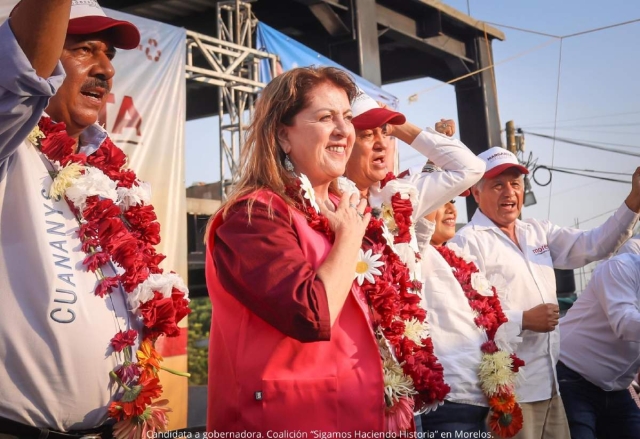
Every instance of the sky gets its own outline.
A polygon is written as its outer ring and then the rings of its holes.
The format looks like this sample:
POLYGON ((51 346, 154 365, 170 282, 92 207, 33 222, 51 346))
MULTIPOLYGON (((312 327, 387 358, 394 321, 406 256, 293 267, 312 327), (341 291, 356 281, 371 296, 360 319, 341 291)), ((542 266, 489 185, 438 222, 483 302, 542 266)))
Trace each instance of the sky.
MULTIPOLYGON (((640 19, 640 1, 612 0, 606 3, 593 0, 449 0, 444 3, 502 30, 506 37, 505 41, 494 40, 493 47, 500 119, 502 127, 509 119, 526 132, 554 136, 566 138, 630 152, 639 156, 623 155, 526 135, 524 159, 532 158, 539 165, 582 170, 586 169, 616 173, 595 175, 629 181, 640 160, 640 22, 568 38, 557 39, 498 26, 505 25, 558 36, 564 36, 597 28, 640 19)), ((544 187, 532 182, 537 204, 524 208, 523 218, 547 219, 560 226, 576 226, 587 229, 598 226, 621 205, 631 188, 630 184, 607 181, 553 172, 551 183, 544 187)), ((412 122, 420 126, 431 126, 442 117, 457 119, 454 87, 429 78, 382 86, 399 98, 399 109, 412 122), (410 103, 408 97, 418 92, 418 101, 410 103)), ((186 123, 186 184, 217 181, 219 177, 218 121, 215 117, 186 123)), ((400 145, 400 164, 402 169, 425 161, 408 146, 400 145)), ((464 201, 458 202, 459 222, 467 222, 464 201)), ((549 178, 549 172, 541 170, 535 173, 536 179, 544 185, 549 178)))

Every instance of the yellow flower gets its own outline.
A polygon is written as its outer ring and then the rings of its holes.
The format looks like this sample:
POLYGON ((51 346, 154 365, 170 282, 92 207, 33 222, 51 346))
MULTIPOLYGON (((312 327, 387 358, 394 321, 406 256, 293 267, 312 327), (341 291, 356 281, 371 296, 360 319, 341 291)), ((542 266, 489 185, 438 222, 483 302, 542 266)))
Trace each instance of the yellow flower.
POLYGON ((506 388, 513 388, 515 375, 511 369, 512 360, 509 354, 504 351, 498 351, 492 354, 483 354, 479 370, 479 377, 481 382, 481 386, 485 394, 493 395, 506 388))
POLYGON ((73 185, 75 180, 81 175, 85 168, 81 165, 76 163, 69 163, 66 167, 62 168, 56 175, 50 188, 49 195, 58 201, 65 193, 68 188, 73 185))
POLYGON ((36 124, 36 126, 30 133, 27 138, 27 140, 33 145, 37 147, 39 143, 39 139, 45 138, 46 137, 44 133, 40 130, 40 129, 36 124))

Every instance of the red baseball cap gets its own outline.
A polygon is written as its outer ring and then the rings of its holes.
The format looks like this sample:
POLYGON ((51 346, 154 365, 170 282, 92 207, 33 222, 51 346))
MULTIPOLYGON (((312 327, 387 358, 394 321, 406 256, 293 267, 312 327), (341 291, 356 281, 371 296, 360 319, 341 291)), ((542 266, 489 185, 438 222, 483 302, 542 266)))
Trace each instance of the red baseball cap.
MULTIPOLYGON (((129 50, 138 47, 140 40, 140 35, 139 31, 135 25, 126 21, 116 20, 107 16, 99 5, 95 0, 72 0, 69 23, 68 24, 67 35, 84 35, 106 31, 109 41, 117 48, 129 50)), ((20 1, 11 11, 10 17, 20 4, 20 1)))
POLYGON ((523 174, 528 174, 529 170, 520 164, 515 154, 502 147, 495 146, 485 151, 478 155, 486 164, 486 170, 483 178, 492 178, 496 177, 508 169, 512 168, 516 168, 523 174))
POLYGON ((353 115, 352 123, 356 130, 363 130, 377 128, 382 126, 388 123, 394 125, 400 125, 406 122, 405 116, 401 113, 393 111, 389 109, 380 107, 378 103, 364 92, 360 90, 358 94, 353 101, 351 106, 353 115))
POLYGON ((133 24, 127 21, 116 20, 107 16, 99 5, 95 0, 72 0, 70 16, 68 26, 67 35, 83 35, 101 32, 105 32, 109 40, 116 48, 125 49, 133 49, 139 46, 140 40, 140 34, 138 28, 133 24))

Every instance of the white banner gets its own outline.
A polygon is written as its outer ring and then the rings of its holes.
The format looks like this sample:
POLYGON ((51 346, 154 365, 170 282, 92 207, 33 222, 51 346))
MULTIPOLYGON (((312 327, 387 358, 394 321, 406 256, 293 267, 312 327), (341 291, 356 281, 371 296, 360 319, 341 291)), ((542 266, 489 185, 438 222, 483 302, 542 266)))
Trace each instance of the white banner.
MULTIPOLYGON (((111 93, 104 113, 101 118, 116 145, 123 149, 129 158, 129 165, 141 179, 150 182, 152 189, 152 199, 161 227, 161 241, 157 250, 167 256, 162 268, 175 271, 187 280, 186 217, 186 196, 184 172, 184 131, 186 115, 186 89, 184 73, 186 30, 165 24, 112 10, 105 10, 108 16, 133 22, 141 32, 141 43, 137 50, 118 50, 113 62, 116 72, 111 93)), ((0 23, 4 21, 18 0, 0 0, 0 23)))

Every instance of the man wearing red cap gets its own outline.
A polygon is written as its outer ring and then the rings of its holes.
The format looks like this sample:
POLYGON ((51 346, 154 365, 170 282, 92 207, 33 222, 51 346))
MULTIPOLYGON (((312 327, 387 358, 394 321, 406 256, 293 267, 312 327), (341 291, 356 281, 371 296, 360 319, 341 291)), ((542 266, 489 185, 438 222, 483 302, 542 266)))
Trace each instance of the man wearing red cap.
MULTIPOLYGON (((484 169, 483 163, 461 142, 430 128, 425 131, 407 121, 404 115, 381 106, 362 91, 352 102, 353 117, 352 122, 356 131, 356 138, 352 152, 346 167, 345 176, 355 184, 362 196, 368 197, 371 207, 380 207, 381 202, 380 183, 389 172, 388 163, 391 159, 386 140, 391 135, 406 143, 443 169, 441 173, 406 176, 407 180, 418 189, 417 206, 413 213, 414 219, 421 218, 453 198, 472 185, 480 178, 484 169)), ((450 132, 454 125, 454 121, 443 121, 438 123, 444 133, 450 132)))
POLYGON ((526 363, 522 380, 518 382, 516 392, 521 403, 523 418, 523 429, 514 437, 526 439, 564 439, 570 437, 566 417, 558 389, 558 383, 555 372, 559 354, 559 309, 557 303, 554 268, 574 269, 609 256, 630 236, 640 214, 640 167, 633 175, 631 193, 617 212, 602 225, 589 231, 559 227, 548 222, 533 219, 519 220, 524 198, 524 186, 523 175, 529 171, 519 163, 515 155, 501 147, 494 147, 478 155, 486 162, 486 171, 482 180, 471 189, 479 207, 471 221, 451 240, 477 258, 476 266, 489 277, 495 275, 504 278, 507 288, 498 292, 509 321, 518 324, 523 340, 516 350, 517 355, 526 363))
MULTIPOLYGON (((136 361, 130 353, 140 342, 141 319, 129 310, 139 280, 132 279, 114 249, 124 250, 124 242, 110 234, 119 226, 122 238, 131 236, 120 226, 131 205, 141 206, 150 199, 133 172, 122 167, 127 157, 109 142, 106 131, 95 122, 108 97, 115 71, 111 63, 117 49, 136 49, 141 36, 133 24, 108 18, 94 0, 21 0, 0 30, 0 334, 0 437, 80 438, 111 437, 107 424, 122 417, 123 399, 152 413, 149 401, 157 396, 158 387, 149 385, 148 401, 138 401, 139 387, 123 397, 121 383, 140 370, 118 368, 136 361), (112 247, 105 245, 103 238, 110 238, 112 247), (97 217, 89 221, 89 212, 97 217)), ((148 264, 137 272, 143 277, 155 272, 148 264)), ((165 411, 155 410, 153 422, 162 423, 165 411)), ((129 258, 130 264, 141 262, 129 258)))

